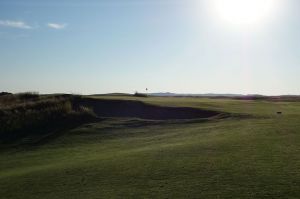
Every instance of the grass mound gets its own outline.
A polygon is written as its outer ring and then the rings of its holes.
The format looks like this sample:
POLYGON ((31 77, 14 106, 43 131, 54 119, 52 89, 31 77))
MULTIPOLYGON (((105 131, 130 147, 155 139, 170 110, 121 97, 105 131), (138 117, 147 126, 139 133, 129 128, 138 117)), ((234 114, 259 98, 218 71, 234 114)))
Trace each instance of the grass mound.
POLYGON ((9 143, 22 140, 30 140, 30 142, 35 142, 60 134, 60 132, 73 128, 92 121, 98 120, 105 117, 128 118, 136 118, 150 120, 185 120, 209 118, 222 115, 222 113, 217 111, 205 110, 193 108, 179 107, 171 107, 152 105, 140 101, 130 100, 96 99, 85 97, 70 95, 40 95, 36 93, 22 93, 20 94, 13 94, 0 96, 0 143, 9 143))

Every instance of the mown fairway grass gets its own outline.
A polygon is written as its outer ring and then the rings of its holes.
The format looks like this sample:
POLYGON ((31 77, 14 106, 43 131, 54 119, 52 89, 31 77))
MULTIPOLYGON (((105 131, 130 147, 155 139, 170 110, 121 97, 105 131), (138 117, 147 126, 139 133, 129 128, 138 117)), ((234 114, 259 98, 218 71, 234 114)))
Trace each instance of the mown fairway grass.
POLYGON ((178 122, 163 122, 145 125, 143 121, 136 119, 108 119, 102 122, 85 125, 65 133, 61 137, 39 146, 25 146, 13 148, 0 149, 0 198, 11 199, 18 198, 22 199, 49 198, 151 198, 300 198, 300 102, 292 102, 245 101, 225 99, 171 98, 160 98, 98 97, 105 98, 140 100, 153 104, 164 106, 178 106, 202 108, 235 113, 250 114, 252 117, 235 117, 198 123, 178 122), (276 111, 282 111, 283 115, 277 115, 276 111))

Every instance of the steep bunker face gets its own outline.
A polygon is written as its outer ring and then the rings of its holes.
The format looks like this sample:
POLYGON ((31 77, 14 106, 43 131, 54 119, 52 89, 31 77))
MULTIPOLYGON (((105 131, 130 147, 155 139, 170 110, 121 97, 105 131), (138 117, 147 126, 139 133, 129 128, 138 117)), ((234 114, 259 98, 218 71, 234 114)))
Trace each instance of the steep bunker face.
POLYGON ((94 99, 87 98, 85 99, 81 99, 78 105, 86 106, 93 108, 94 112, 100 117, 105 117, 136 118, 152 120, 174 120, 210 118, 221 114, 220 112, 207 110, 203 110, 194 108, 180 107, 169 107, 157 106, 144 103, 139 101, 129 100, 116 100, 94 99))

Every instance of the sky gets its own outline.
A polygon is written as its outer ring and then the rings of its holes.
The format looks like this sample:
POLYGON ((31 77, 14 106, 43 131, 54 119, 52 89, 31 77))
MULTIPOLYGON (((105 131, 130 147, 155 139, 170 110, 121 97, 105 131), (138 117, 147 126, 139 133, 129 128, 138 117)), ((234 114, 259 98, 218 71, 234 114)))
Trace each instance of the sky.
MULTIPOLYGON (((261 94, 268 95, 300 94, 300 0, 275 0, 271 13, 249 24, 238 21, 228 21, 228 12, 218 10, 211 0, 85 0, 0 0, 0 91, 17 92, 34 91, 42 93, 64 93, 87 94, 121 92, 132 93, 136 91, 144 92, 147 87, 149 92, 208 93, 261 94)), ((235 4, 229 4, 229 11, 237 14, 235 4)), ((242 17, 234 16, 234 20, 242 17)))

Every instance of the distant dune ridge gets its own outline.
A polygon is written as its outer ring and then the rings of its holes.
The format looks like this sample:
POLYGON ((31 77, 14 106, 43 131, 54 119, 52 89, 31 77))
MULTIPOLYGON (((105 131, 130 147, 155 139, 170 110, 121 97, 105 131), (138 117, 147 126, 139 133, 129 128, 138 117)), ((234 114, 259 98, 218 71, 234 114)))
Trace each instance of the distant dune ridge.
POLYGON ((216 94, 212 93, 202 94, 191 94, 185 93, 187 94, 173 93, 167 92, 164 92, 160 93, 151 93, 147 94, 148 96, 163 97, 194 97, 221 98, 235 99, 242 100, 262 100, 281 101, 300 101, 300 95, 286 95, 270 96, 255 94, 241 95, 243 94, 216 94))

